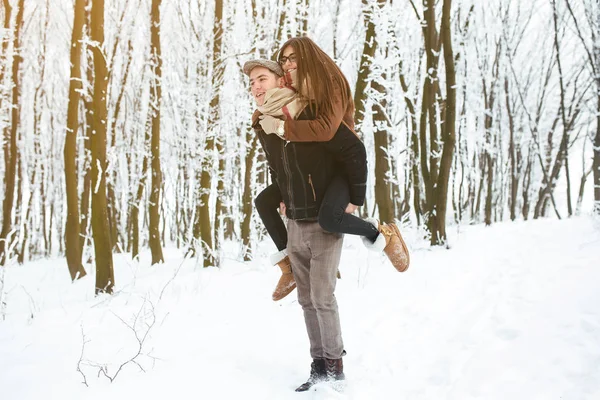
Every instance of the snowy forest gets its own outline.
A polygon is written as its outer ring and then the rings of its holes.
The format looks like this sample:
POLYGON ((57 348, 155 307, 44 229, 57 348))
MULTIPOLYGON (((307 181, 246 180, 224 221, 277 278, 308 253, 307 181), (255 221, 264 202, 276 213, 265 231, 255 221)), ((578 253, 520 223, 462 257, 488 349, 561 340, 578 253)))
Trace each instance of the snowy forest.
POLYGON ((269 182, 265 156, 249 121, 255 106, 242 65, 255 57, 270 58, 289 37, 309 36, 337 62, 353 88, 356 128, 367 149, 369 168, 367 200, 360 214, 419 228, 432 247, 446 244, 449 226, 544 218, 564 219, 581 214, 600 214, 600 3, 596 0, 151 0, 1 0, 0 104, 2 226, 0 240, 0 264, 6 265, 62 256, 73 281, 86 275, 86 268, 96 268, 96 293, 114 291, 113 253, 128 253, 133 258, 150 248, 152 264, 164 262, 163 248, 172 246, 206 266, 220 266, 225 241, 235 243, 239 260, 252 260, 254 248, 266 235, 252 201, 269 182))

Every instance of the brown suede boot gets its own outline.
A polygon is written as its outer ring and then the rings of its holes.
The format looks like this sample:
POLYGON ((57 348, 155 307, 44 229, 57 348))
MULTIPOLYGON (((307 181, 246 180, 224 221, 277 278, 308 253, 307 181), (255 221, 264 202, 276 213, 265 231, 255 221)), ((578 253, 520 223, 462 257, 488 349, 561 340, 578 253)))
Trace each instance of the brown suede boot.
POLYGON ((296 287, 296 283, 294 277, 292 273, 290 258, 286 255, 283 259, 275 264, 281 268, 282 274, 272 295, 272 299, 275 301, 278 301, 282 299, 292 292, 296 287))
POLYGON ((393 222, 389 224, 380 224, 379 227, 380 235, 385 237, 386 245, 384 249, 385 254, 387 255, 392 264, 399 272, 403 272, 408 269, 410 262, 410 258, 407 246, 402 237, 398 228, 393 222))
POLYGON ((361 238, 367 248, 376 252, 383 251, 390 260, 393 266, 400 272, 406 271, 410 263, 410 258, 407 246, 402 237, 398 228, 394 223, 386 224, 381 224, 375 219, 369 217, 366 221, 372 224, 380 233, 374 242, 365 237, 361 238))

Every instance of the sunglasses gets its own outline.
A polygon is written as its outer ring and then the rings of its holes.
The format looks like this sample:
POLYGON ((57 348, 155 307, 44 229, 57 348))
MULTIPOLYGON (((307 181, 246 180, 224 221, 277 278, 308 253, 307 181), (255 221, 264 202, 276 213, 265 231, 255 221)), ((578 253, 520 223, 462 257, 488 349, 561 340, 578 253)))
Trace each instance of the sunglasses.
POLYGON ((283 66, 284 65, 285 65, 288 60, 292 63, 295 63, 297 60, 297 56, 293 53, 292 53, 288 56, 282 56, 279 61, 279 64, 283 66))

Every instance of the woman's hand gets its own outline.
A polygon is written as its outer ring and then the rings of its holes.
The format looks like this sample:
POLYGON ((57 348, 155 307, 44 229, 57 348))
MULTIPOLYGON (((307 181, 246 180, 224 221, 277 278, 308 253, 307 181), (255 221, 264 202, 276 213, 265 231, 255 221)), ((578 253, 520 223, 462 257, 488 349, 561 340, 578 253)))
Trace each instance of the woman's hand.
POLYGON ((346 208, 345 211, 345 213, 352 214, 357 210, 359 206, 355 205, 351 203, 349 203, 346 208))
POLYGON ((281 120, 268 115, 261 115, 259 118, 259 123, 266 134, 272 134, 274 133, 282 137, 284 133, 284 121, 281 120))
POLYGON ((280 202, 280 208, 279 206, 281 214, 285 216, 286 214, 286 207, 284 202, 280 202))

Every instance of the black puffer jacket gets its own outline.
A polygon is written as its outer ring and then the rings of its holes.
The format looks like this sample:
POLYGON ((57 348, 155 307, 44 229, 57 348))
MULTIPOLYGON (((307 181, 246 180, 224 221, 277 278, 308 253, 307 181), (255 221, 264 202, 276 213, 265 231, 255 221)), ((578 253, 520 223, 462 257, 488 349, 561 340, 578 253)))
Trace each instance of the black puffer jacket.
MULTIPOLYGON (((330 142, 287 142, 274 134, 266 134, 261 128, 255 116, 254 126, 265 152, 273 180, 279 187, 286 210, 287 217, 296 220, 317 218, 322 200, 332 178, 338 174, 346 177, 349 183, 351 204, 363 205, 366 191, 367 168, 366 151, 364 145, 352 130, 350 130, 343 122, 330 142)), ((301 113, 297 119, 311 119, 307 108, 301 113)))

